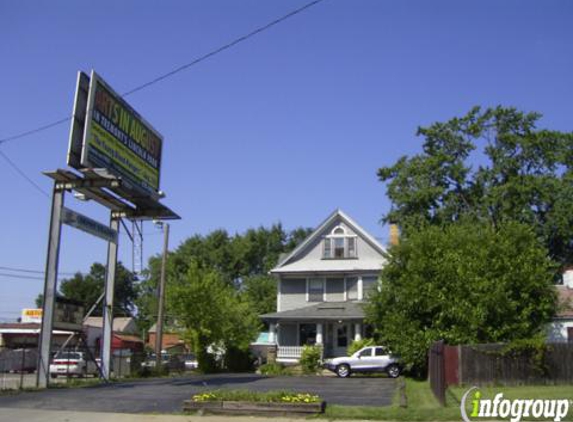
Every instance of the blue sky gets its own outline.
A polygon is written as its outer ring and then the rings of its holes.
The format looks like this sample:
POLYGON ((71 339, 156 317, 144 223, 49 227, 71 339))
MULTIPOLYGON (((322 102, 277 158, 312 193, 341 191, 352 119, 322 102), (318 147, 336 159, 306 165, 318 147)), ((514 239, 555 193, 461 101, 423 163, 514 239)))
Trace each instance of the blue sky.
MULTIPOLYGON (((377 181, 376 170, 404 155, 419 152, 421 139, 415 136, 416 127, 463 114, 475 105, 505 105, 543 113, 542 126, 565 131, 573 130, 573 53, 573 4, 569 1, 433 1, 327 0, 255 37, 173 77, 130 96, 127 101, 164 135, 162 189, 168 194, 165 202, 184 218, 172 225, 172 248, 191 235, 223 227, 232 233, 280 221, 288 229, 300 226, 315 226, 335 208, 342 208, 373 235, 385 241, 388 230, 379 224, 380 216, 390 208, 383 184, 377 181)), ((71 115, 77 70, 96 70, 117 92, 124 92, 212 50, 302 5, 305 1, 232 0, 146 2, 142 1, 44 1, 0 2, 0 117, 0 139, 71 115)), ((50 202, 0 159, 2 187, 0 265, 40 270, 44 269, 50 202)), ((65 167, 69 124, 1 145, 1 150, 47 192, 52 184, 41 172, 65 167)), ((60 267, 62 271, 87 271, 92 261, 105 261, 106 244, 70 228, 63 229, 60 267)), ((44 282, 0 276, 0 319, 15 319, 23 307, 31 307, 44 282)), ((80 203, 68 195, 66 205, 106 222, 108 213, 97 205, 80 203)), ((146 256, 160 251, 160 231, 147 223, 144 249, 146 256)), ((131 244, 123 235, 119 258, 131 267, 131 244)))

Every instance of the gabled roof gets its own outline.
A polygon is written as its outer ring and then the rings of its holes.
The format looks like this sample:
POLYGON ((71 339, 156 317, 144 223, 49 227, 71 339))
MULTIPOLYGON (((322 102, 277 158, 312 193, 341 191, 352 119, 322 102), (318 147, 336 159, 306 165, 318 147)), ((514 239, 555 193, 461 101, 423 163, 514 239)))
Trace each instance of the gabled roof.
POLYGON ((261 319, 269 321, 292 320, 348 320, 363 319, 365 316, 363 308, 363 302, 322 302, 317 304, 301 308, 280 312, 271 313, 260 315, 261 319))
MULTIPOLYGON (((134 325, 134 317, 115 317, 113 320, 113 331, 122 333, 129 332, 133 331, 134 325)), ((88 317, 84 322, 83 326, 89 326, 93 327, 102 328, 103 326, 103 317, 88 317)))
POLYGON ((375 262, 361 262, 359 263, 355 260, 330 260, 321 262, 319 268, 310 268, 307 263, 303 268, 299 268, 295 265, 289 265, 289 263, 299 256, 310 245, 316 240, 322 236, 327 227, 337 220, 343 222, 372 247, 382 255, 386 253, 385 249, 378 241, 340 209, 337 209, 325 220, 302 242, 289 254, 281 258, 276 266, 270 273, 311 271, 352 271, 357 269, 377 271, 381 269, 381 263, 377 261, 375 262))

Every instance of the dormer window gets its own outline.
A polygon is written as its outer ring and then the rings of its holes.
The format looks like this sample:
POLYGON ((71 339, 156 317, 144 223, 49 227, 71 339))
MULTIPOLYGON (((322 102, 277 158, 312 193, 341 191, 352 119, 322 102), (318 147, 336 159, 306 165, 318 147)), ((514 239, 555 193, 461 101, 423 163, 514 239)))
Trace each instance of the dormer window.
POLYGON ((333 229, 331 233, 324 238, 323 255, 323 259, 336 259, 355 258, 357 257, 356 248, 356 236, 348 234, 343 226, 338 226, 333 229))

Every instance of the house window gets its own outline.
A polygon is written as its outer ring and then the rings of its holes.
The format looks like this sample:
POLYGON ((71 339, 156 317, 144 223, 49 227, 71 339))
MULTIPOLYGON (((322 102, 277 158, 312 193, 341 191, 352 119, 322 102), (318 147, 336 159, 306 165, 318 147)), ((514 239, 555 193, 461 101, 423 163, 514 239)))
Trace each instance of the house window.
POLYGON ((355 277, 351 278, 347 278, 346 280, 347 300, 352 301, 358 300, 358 279, 355 277))
POLYGON ((344 258, 345 256, 345 251, 344 244, 345 238, 343 237, 336 237, 332 240, 334 240, 334 258, 344 258))
POLYGON ((331 240, 330 238, 326 238, 324 239, 323 258, 329 259, 327 258, 331 258, 332 254, 331 247, 331 240))
POLYGON ((356 248, 357 244, 356 240, 356 236, 347 234, 344 228, 340 226, 335 227, 330 234, 324 238, 323 251, 323 259, 334 259, 355 258, 357 257, 356 248))
POLYGON ((348 257, 352 258, 356 257, 356 238, 354 237, 348 237, 346 238, 347 244, 347 253, 348 257))
POLYGON ((300 324, 299 335, 299 345, 301 346, 308 345, 312 345, 316 344, 316 339, 317 333, 316 324, 300 324))
POLYGON ((322 302, 324 297, 324 283, 322 279, 310 279, 308 283, 308 302, 322 302))

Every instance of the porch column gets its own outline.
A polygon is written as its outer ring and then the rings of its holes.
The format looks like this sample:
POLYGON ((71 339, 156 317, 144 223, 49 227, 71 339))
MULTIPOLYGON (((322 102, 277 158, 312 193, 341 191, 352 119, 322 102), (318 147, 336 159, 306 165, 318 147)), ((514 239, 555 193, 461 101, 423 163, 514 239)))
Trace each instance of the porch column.
POLYGON ((275 344, 276 342, 276 324, 274 323, 270 323, 269 328, 269 343, 275 344))
POLYGON ((323 343, 323 324, 321 323, 317 323, 316 326, 317 333, 316 334, 316 344, 318 345, 322 345, 323 343))
POLYGON ((361 332, 361 328, 362 328, 360 323, 355 323, 355 333, 354 340, 356 341, 360 341, 362 338, 361 332))

